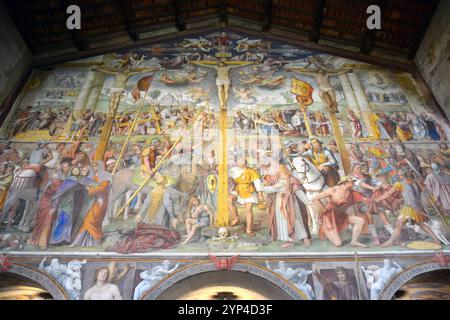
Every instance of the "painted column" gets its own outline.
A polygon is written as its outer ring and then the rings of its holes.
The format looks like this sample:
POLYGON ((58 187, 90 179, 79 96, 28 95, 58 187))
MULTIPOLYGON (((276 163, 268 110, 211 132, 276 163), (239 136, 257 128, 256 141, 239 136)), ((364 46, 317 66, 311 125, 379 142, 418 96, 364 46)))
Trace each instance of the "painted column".
POLYGON ((362 116, 364 122, 368 132, 369 136, 373 135, 370 119, 370 114, 372 111, 366 97, 365 93, 360 81, 355 72, 349 73, 347 75, 353 90, 352 90, 354 94, 362 116))
POLYGON ((349 81, 348 74, 346 73, 347 74, 340 75, 339 78, 341 85, 343 89, 345 98, 347 102, 348 108, 355 112, 359 116, 361 116, 361 110, 357 101, 351 85, 349 81))
POLYGON ((87 103, 96 78, 97 72, 93 71, 89 71, 89 73, 87 74, 85 82, 79 94, 74 106, 74 116, 77 117, 81 116, 81 115, 85 112, 87 103))
POLYGON ((84 109, 88 110, 95 111, 98 100, 101 94, 102 88, 103 88, 106 76, 105 74, 97 72, 95 78, 94 82, 92 87, 86 104, 86 108, 84 109))
POLYGON ((67 121, 67 123, 64 129, 63 136, 67 136, 71 129, 73 123, 73 119, 79 118, 83 115, 86 109, 86 105, 94 83, 96 76, 97 72, 93 71, 89 71, 89 73, 87 74, 85 82, 82 87, 76 101, 75 102, 74 107, 67 121))
POLYGON ((102 129, 101 134, 94 157, 94 161, 103 160, 103 157, 106 150, 111 132, 112 131, 113 123, 118 108, 124 91, 118 90, 110 93, 110 100, 109 111, 102 129))
POLYGON ((345 146, 345 142, 339 124, 336 113, 334 112, 328 107, 329 118, 330 120, 335 139, 343 165, 343 169, 346 175, 350 174, 351 172, 351 166, 349 158, 348 152, 345 146))

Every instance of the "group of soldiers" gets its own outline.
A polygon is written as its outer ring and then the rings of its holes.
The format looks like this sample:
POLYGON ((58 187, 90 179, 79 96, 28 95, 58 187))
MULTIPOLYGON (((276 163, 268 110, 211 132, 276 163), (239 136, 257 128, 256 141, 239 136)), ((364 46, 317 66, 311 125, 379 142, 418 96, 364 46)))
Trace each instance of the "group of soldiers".
MULTIPOLYGON (((272 131, 276 130, 280 131, 284 135, 308 137, 307 125, 301 111, 288 112, 284 111, 273 111, 255 112, 250 115, 238 110, 235 115, 233 125, 235 129, 246 130, 251 130, 255 129, 261 132, 270 134, 272 131)), ((308 112, 307 117, 311 132, 317 136, 329 136, 331 132, 330 122, 321 111, 315 112, 308 112)))
POLYGON ((343 173, 340 155, 333 140, 326 148, 320 139, 314 138, 298 143, 288 140, 284 142, 280 159, 268 159, 252 166, 246 159, 239 165, 229 171, 233 186, 230 193, 229 208, 232 217, 231 226, 240 223, 235 204, 244 205, 246 214, 246 230, 248 235, 255 235, 252 229, 254 218, 252 209, 254 205, 268 209, 269 219, 269 227, 272 239, 284 241, 286 246, 290 246, 297 240, 303 240, 307 247, 311 242, 311 233, 317 232, 320 239, 327 239, 336 246, 341 246, 344 242, 341 237, 343 231, 353 224, 350 244, 354 246, 367 247, 365 243, 359 241, 361 234, 370 233, 373 245, 386 247, 403 243, 401 235, 405 226, 415 227, 415 230, 429 237, 437 244, 448 244, 444 234, 434 224, 445 218, 450 211, 450 192, 449 155, 446 144, 441 144, 439 152, 432 158, 426 159, 400 142, 396 146, 392 144, 370 144, 364 145, 354 144, 348 145, 352 163, 352 171, 346 174, 343 173), (314 185, 298 166, 303 160, 312 164, 307 170, 317 169, 319 173, 313 180, 324 179, 313 191, 307 189, 314 185), (381 226, 376 226, 374 216, 378 216, 383 228, 389 235, 388 239, 382 244, 379 235, 381 226), (302 211, 302 205, 306 207, 308 215, 297 213, 297 206, 302 211), (314 218, 318 225, 318 230, 312 230, 314 218), (398 220, 393 221, 394 215, 398 220))
MULTIPOLYGON (((391 246, 401 241, 401 233, 405 225, 412 224, 419 228, 436 243, 444 242, 436 230, 431 227, 429 209, 434 209, 436 215, 446 216, 450 211, 450 154, 445 143, 440 144, 438 152, 427 158, 427 152, 417 152, 400 141, 393 143, 351 143, 347 145, 353 171, 343 174, 341 157, 335 143, 331 140, 326 147, 319 137, 299 142, 285 139, 278 159, 268 150, 263 154, 258 154, 259 162, 246 156, 228 168, 229 180, 228 200, 229 226, 235 226, 241 223, 238 207, 243 207, 245 215, 245 233, 251 237, 256 236, 254 210, 255 205, 265 210, 269 217, 269 232, 273 241, 281 241, 286 248, 301 240, 308 247, 313 240, 312 235, 317 234, 320 239, 327 239, 335 246, 343 245, 342 232, 352 225, 350 245, 368 247, 359 238, 366 232, 371 235, 373 245, 391 246), (374 216, 378 216, 383 228, 390 236, 388 240, 381 244, 379 233, 382 226, 376 226, 374 216), (313 179, 306 174, 307 170, 318 171, 317 177, 313 179), (323 183, 313 190, 307 188, 321 179, 323 183), (304 170, 300 169, 302 160, 306 166, 304 170), (392 214, 398 218, 393 224, 392 214)), ((64 184, 67 179, 77 181, 87 189, 100 186, 100 177, 110 184, 120 151, 111 142, 102 162, 98 163, 91 161, 93 152, 81 142, 70 144, 55 144, 50 148, 48 143, 39 142, 28 157, 22 159, 21 168, 35 169, 42 188, 49 182, 49 178, 59 179, 64 184), (43 173, 54 161, 51 177, 43 173), (99 166, 103 173, 99 176, 99 166)), ((171 147, 173 142, 166 136, 160 136, 164 138, 132 145, 120 160, 119 168, 138 168, 143 177, 154 175, 158 163, 171 147)), ((216 204, 198 194, 190 194, 196 199, 195 206, 211 226, 215 220, 216 204)), ((6 200, 7 190, 18 171, 3 164, 0 168, 3 188, 2 201, 6 200)), ((190 231, 196 229, 201 219, 188 218, 190 231)), ((217 172, 217 161, 212 153, 213 159, 206 172, 217 172)), ((200 112, 195 121, 209 121, 208 112, 200 112)), ((178 113, 187 119, 194 116, 182 109, 178 113)), ((15 152, 11 146, 6 145, 2 153, 15 152)), ((103 217, 109 204, 100 207, 103 217)), ((102 197, 108 193, 109 187, 105 186, 102 197)), ((96 242, 91 239, 91 244, 99 244, 98 233, 96 242)), ((101 234, 101 221, 97 221, 98 228, 101 234)), ((154 179, 161 180, 162 176, 158 173, 154 179)), ((189 173, 199 175, 199 171, 189 173)), ((172 228, 171 223, 164 227, 172 228)), ((43 240, 38 237, 35 243, 43 240)), ((146 194, 150 200, 152 194, 146 194)))

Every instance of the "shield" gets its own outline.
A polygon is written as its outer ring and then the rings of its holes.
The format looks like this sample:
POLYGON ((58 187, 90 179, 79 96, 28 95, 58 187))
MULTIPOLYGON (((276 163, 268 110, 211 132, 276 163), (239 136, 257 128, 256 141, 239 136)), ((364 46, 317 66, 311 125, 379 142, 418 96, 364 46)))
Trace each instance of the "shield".
POLYGON ((207 176, 207 185, 210 192, 213 193, 216 191, 217 187, 217 178, 215 174, 211 174, 207 176))

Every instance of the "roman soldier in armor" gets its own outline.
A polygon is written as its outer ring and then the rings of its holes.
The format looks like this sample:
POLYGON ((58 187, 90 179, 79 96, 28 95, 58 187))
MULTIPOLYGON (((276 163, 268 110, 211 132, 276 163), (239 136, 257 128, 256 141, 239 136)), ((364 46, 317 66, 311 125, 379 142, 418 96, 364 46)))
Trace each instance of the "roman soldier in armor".
POLYGON ((31 152, 28 164, 23 169, 31 169, 35 171, 38 176, 37 186, 41 189, 44 188, 48 181, 48 174, 46 170, 45 164, 46 164, 53 159, 53 155, 48 146, 48 142, 40 140, 36 143, 36 149, 31 152))
POLYGON ((322 174, 325 180, 326 185, 330 187, 336 186, 340 180, 340 176, 338 171, 339 167, 338 163, 335 157, 331 151, 323 146, 323 143, 319 140, 314 137, 311 141, 312 148, 302 154, 303 157, 305 157, 314 164, 314 165, 322 174))

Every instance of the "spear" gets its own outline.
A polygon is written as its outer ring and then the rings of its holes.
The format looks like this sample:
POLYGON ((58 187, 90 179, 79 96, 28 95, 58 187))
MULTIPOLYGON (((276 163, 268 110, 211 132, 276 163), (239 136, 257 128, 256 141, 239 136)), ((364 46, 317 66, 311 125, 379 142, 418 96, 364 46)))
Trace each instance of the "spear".
POLYGON ((176 146, 180 143, 183 138, 181 135, 179 138, 167 152, 163 157, 158 163, 147 178, 146 179, 133 194, 126 203, 114 216, 114 217, 118 217, 130 204, 133 200, 139 193, 148 183, 156 172, 162 165, 164 162, 168 157, 176 146))
POLYGON ((286 155, 288 161, 292 167, 294 170, 295 168, 295 167, 293 163, 290 158, 290 154, 288 152, 285 148, 283 144, 281 143, 280 145, 283 151, 286 155))
POLYGON ((428 201, 432 206, 437 213, 440 217, 444 223, 447 229, 450 229, 445 219, 442 215, 440 211, 435 204, 431 197, 432 196, 426 196, 426 197, 428 201))
POLYGON ((144 105, 144 103, 147 97, 153 78, 152 76, 148 76, 139 80, 137 84, 137 90, 142 91, 146 91, 144 98, 141 101, 140 106, 138 110, 135 115, 133 122, 126 139, 122 146, 120 153, 113 170, 112 173, 113 174, 116 172, 120 164, 122 158, 124 154, 129 142, 139 117, 141 111, 144 105))

